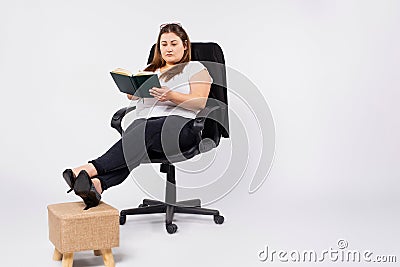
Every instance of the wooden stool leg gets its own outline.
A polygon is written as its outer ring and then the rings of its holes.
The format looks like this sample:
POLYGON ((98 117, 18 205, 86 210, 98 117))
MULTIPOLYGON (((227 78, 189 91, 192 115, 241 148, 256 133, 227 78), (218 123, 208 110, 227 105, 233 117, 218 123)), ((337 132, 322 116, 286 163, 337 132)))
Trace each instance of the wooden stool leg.
POLYGON ((55 248, 54 250, 53 259, 55 261, 61 261, 63 257, 63 254, 60 252, 55 248))
POLYGON ((101 251, 103 258, 104 263, 106 267, 115 267, 114 256, 113 258, 112 250, 110 249, 103 249, 101 251))
POLYGON ((62 267, 72 267, 73 265, 73 253, 64 253, 63 256, 62 263, 62 267))
POLYGON ((102 255, 101 250, 94 250, 94 255, 97 256, 101 256, 102 255))

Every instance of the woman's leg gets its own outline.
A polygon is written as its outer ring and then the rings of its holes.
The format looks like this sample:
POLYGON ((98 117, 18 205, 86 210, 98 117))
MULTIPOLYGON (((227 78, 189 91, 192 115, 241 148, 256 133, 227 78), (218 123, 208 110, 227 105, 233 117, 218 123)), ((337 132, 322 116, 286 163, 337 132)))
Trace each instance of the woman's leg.
POLYGON ((147 156, 147 151, 153 149, 159 151, 164 151, 168 154, 175 154, 182 150, 186 150, 199 142, 199 135, 192 132, 192 124, 193 120, 177 116, 170 116, 168 117, 161 117, 151 118, 147 120, 143 119, 136 120, 129 126, 120 140, 116 143, 105 153, 97 159, 89 161, 89 163, 73 169, 74 173, 78 174, 80 170, 86 170, 93 181, 97 191, 100 193, 108 188, 122 183, 128 176, 131 170, 140 165, 147 156))
POLYGON ((152 146, 157 137, 155 137, 161 130, 165 117, 159 117, 155 118, 150 118, 147 122, 143 120, 130 125, 124 133, 123 137, 104 154, 100 157, 94 160, 89 161, 89 164, 83 166, 83 168, 94 168, 96 171, 93 179, 92 180, 96 188, 99 193, 111 187, 122 183, 129 175, 131 170, 138 166, 146 158, 148 149, 152 146))
POLYGON ((99 180, 100 184, 100 188, 102 191, 106 190, 111 187, 120 184, 128 177, 130 173, 129 169, 126 167, 121 169, 110 172, 106 174, 100 175, 92 179, 92 181, 96 179, 99 180))
POLYGON ((131 170, 145 160, 149 163, 149 159, 146 158, 149 151, 154 150, 162 152, 164 150, 169 151, 174 154, 184 151, 196 145, 200 141, 200 137, 198 133, 194 133, 192 129, 193 120, 177 116, 169 116, 168 118, 162 117, 157 117, 148 119, 145 124, 145 129, 137 127, 129 129, 127 129, 122 139, 122 149, 127 163, 124 168, 120 168, 116 170, 110 171, 96 177, 101 181, 101 186, 103 191, 111 187, 122 183, 129 175, 131 170), (169 145, 175 143, 174 140, 179 141, 179 147, 169 145), (139 142, 138 139, 138 135, 139 137, 146 142, 139 142), (142 153, 137 153, 140 149, 142 153), (141 135, 144 131, 145 136, 141 135), (160 138, 163 135, 165 139, 160 138))
POLYGON ((151 150, 162 151, 164 150, 169 151, 174 154, 192 147, 198 143, 200 136, 192 131, 193 120, 192 120, 178 116, 169 116, 168 118, 162 117, 149 118, 145 124, 141 125, 146 127, 131 127, 126 130, 122 139, 121 146, 119 151, 123 151, 124 157, 126 159, 124 167, 112 170, 96 176, 101 182, 101 187, 102 191, 114 186, 121 184, 129 175, 131 170, 140 164, 143 160, 150 161, 147 158, 147 152, 151 150), (167 144, 175 143, 173 140, 179 140, 179 148, 167 144), (164 144, 162 144, 161 135, 165 136, 164 144))
MULTIPOLYGON (((123 154, 122 146, 122 139, 121 139, 113 145, 110 149, 101 156, 94 160, 89 161, 88 163, 78 167, 72 169, 75 175, 78 175, 81 170, 85 170, 89 175, 90 177, 94 177, 100 175, 102 175, 115 170, 122 169, 126 167, 126 161, 123 154)), ((142 129, 145 121, 145 119, 134 120, 127 130, 131 131, 135 129, 135 132, 140 132, 139 128, 142 129)))
POLYGON ((176 155, 191 148, 199 144, 201 137, 199 133, 194 132, 193 128, 193 119, 186 118, 176 115, 172 115, 167 117, 164 121, 162 126, 156 134, 152 141, 150 149, 163 152, 166 155, 176 155))

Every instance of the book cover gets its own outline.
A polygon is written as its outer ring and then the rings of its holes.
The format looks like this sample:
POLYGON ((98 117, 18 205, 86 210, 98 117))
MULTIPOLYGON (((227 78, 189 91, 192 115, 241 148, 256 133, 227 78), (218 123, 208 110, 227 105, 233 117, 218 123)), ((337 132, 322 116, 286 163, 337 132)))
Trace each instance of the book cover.
POLYGON ((161 87, 157 74, 150 72, 140 72, 134 75, 124 70, 118 69, 111 72, 110 73, 119 90, 124 93, 134 95, 138 97, 145 98, 151 98, 154 97, 150 95, 149 90, 153 87, 161 87))

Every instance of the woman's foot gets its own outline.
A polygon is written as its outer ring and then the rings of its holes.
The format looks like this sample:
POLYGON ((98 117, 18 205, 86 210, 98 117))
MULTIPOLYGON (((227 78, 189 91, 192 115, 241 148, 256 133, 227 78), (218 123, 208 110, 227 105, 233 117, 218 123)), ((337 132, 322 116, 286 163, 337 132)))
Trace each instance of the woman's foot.
POLYGON ((93 183, 96 190, 99 194, 102 194, 102 188, 100 180, 97 178, 92 178, 91 181, 92 179, 92 183, 93 183))
POLYGON ((73 173, 77 176, 82 170, 85 170, 89 176, 90 177, 94 177, 98 174, 96 169, 92 163, 88 163, 88 164, 83 165, 72 169, 73 173))
MULTIPOLYGON (((83 170, 81 171, 80 171, 75 181, 74 190, 76 195, 80 196, 83 200, 86 205, 85 210, 89 209, 89 208, 97 206, 100 202, 101 198, 101 194, 97 191, 93 182, 88 173, 84 170, 83 170)), ((97 183, 96 180, 95 183, 97 183)))
MULTIPOLYGON (((89 164, 82 165, 82 166, 70 169, 66 169, 62 174, 64 179, 70 188, 67 192, 68 194, 72 191, 74 187, 75 181, 80 171, 85 170, 89 176, 90 177, 98 176, 97 175, 97 171, 93 164, 89 162, 89 164)), ((95 184, 96 188, 98 192, 101 192, 101 185, 95 184)), ((100 181, 97 182, 100 183, 100 181)))

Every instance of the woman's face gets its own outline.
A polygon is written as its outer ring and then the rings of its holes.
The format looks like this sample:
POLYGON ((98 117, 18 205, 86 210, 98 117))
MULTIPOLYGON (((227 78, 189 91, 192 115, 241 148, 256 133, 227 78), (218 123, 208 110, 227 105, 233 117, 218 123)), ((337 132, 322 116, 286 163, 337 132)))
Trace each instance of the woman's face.
POLYGON ((162 57, 169 65, 174 64, 180 61, 182 58, 186 49, 186 46, 182 41, 175 33, 170 32, 168 33, 164 33, 161 35, 160 42, 160 48, 162 57))

